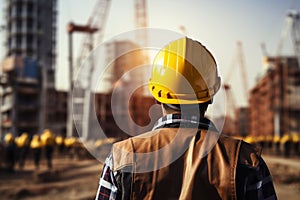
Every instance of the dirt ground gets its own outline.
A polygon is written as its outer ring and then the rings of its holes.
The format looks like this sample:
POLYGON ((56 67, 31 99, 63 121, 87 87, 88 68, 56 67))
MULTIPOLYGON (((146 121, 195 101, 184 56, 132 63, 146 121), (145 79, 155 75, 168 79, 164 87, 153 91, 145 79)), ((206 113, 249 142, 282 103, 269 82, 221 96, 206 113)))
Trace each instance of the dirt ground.
MULTIPOLYGON (((15 200, 19 199, 28 200, 52 200, 56 199, 73 200, 81 200, 94 199, 96 194, 100 172, 102 168, 102 165, 99 161, 91 159, 79 160, 66 158, 54 159, 53 168, 51 171, 47 171, 45 161, 41 162, 41 167, 39 171, 35 171, 32 161, 28 161, 23 171, 17 170, 13 173, 8 173, 2 170, 0 172, 0 200, 15 200)), ((265 159, 273 176, 277 193, 279 199, 285 199, 294 200, 299 199, 300 193, 300 159, 296 159, 290 158, 288 159, 266 156, 265 159)))
POLYGON ((102 165, 99 161, 90 159, 86 160, 73 160, 60 158, 62 159, 55 159, 53 163, 53 168, 50 172, 46 167, 46 163, 42 163, 40 170, 36 171, 32 163, 33 162, 27 162, 23 171, 16 170, 14 173, 8 173, 0 172, 0 199, 3 200, 13 199, 36 200, 52 200, 56 199, 73 200, 81 200, 94 199, 96 194, 102 165))

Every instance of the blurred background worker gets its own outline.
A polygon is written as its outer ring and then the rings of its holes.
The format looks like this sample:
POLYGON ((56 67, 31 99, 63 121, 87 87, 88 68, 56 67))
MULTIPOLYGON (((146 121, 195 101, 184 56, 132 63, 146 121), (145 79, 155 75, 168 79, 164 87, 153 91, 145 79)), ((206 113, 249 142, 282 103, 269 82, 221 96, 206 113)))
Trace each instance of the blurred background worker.
POLYGON ((41 136, 41 140, 43 145, 45 149, 45 154, 47 161, 47 165, 48 169, 51 169, 52 167, 52 160, 54 148, 55 142, 55 138, 51 131, 49 129, 45 129, 42 134, 41 136))
POLYGON ((292 139, 289 133, 285 133, 281 139, 281 141, 279 142, 281 142, 283 146, 284 154, 285 157, 289 157, 291 152, 292 140, 292 139))
POLYGON ((292 136, 292 139, 294 152, 296 156, 299 156, 299 150, 300 138, 297 132, 294 132, 292 136))
POLYGON ((273 141, 275 145, 275 151, 277 155, 280 155, 280 142, 281 140, 280 136, 276 135, 275 135, 273 139, 273 141))
POLYGON ((22 170, 24 168, 25 162, 27 158, 29 149, 29 144, 30 142, 29 137, 27 132, 23 132, 19 137, 16 137, 15 142, 16 142, 17 150, 17 160, 19 164, 19 168, 22 170))
POLYGON ((15 159, 16 147, 13 134, 11 133, 7 133, 4 138, 5 146, 5 160, 8 172, 12 172, 14 171, 15 159))
POLYGON ((64 140, 65 140, 63 136, 60 135, 55 137, 55 142, 57 146, 57 150, 60 155, 64 152, 65 147, 64 140))
POLYGON ((42 143, 39 135, 34 135, 31 141, 30 146, 30 147, 32 151, 34 162, 34 164, 37 171, 39 169, 39 165, 41 157, 42 149, 42 143))
POLYGON ((151 94, 161 105, 164 116, 159 119, 150 132, 115 143, 112 149, 112 153, 106 160, 101 177, 96 199, 210 199, 276 199, 276 196, 271 176, 265 163, 255 148, 248 143, 220 134, 212 122, 204 116, 208 106, 213 102, 213 98, 221 86, 221 82, 218 73, 216 63, 212 55, 202 44, 186 37, 168 43, 156 56, 152 68, 152 75, 148 83, 151 94))

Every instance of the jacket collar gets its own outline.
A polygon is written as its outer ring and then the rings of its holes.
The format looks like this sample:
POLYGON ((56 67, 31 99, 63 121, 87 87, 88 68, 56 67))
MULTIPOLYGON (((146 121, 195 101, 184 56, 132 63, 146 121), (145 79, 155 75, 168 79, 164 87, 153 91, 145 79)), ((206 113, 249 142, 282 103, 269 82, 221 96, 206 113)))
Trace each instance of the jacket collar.
POLYGON ((196 128, 200 129, 218 131, 214 124, 208 119, 206 118, 201 118, 197 116, 191 115, 184 115, 177 113, 173 114, 169 114, 162 117, 157 121, 152 130, 158 129, 161 128, 181 128, 179 127, 186 128, 196 128))

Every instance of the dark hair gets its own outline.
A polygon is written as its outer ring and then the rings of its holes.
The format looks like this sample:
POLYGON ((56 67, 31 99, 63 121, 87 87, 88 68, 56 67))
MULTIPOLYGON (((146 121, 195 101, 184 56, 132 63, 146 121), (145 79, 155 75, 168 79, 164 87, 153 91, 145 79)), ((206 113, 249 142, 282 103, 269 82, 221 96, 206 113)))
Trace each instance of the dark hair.
POLYGON ((208 101, 208 102, 197 104, 163 104, 164 109, 169 112, 174 111, 172 112, 176 111, 181 112, 181 110, 183 110, 189 112, 193 112, 197 111, 195 110, 197 107, 201 115, 205 116, 204 115, 207 109, 209 104, 211 104, 211 101, 208 101))

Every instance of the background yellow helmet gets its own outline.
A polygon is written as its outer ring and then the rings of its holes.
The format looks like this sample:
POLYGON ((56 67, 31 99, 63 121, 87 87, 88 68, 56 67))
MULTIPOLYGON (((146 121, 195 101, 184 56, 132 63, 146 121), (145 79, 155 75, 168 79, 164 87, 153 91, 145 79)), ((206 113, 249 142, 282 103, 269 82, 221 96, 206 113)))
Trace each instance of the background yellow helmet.
POLYGON ((148 84, 150 91, 156 100, 162 103, 169 104, 194 104, 207 102, 212 99, 212 98, 220 88, 220 78, 218 75, 216 63, 212 55, 202 44, 187 37, 182 38, 174 41, 165 46, 155 57, 152 69, 152 76, 150 79, 148 84))
POLYGON ((14 137, 12 133, 7 133, 4 138, 5 143, 8 144, 12 144, 14 141, 14 137))
POLYGON ((42 143, 40 139, 40 136, 38 135, 34 135, 31 141, 30 146, 33 150, 34 149, 41 148, 42 147, 42 143))
POLYGON ((41 140, 44 146, 47 145, 54 145, 55 143, 55 138, 53 134, 49 129, 45 129, 41 135, 41 140))
POLYGON ((29 145, 29 137, 27 132, 23 132, 20 136, 15 138, 15 141, 17 145, 17 147, 24 147, 28 145, 29 145))

